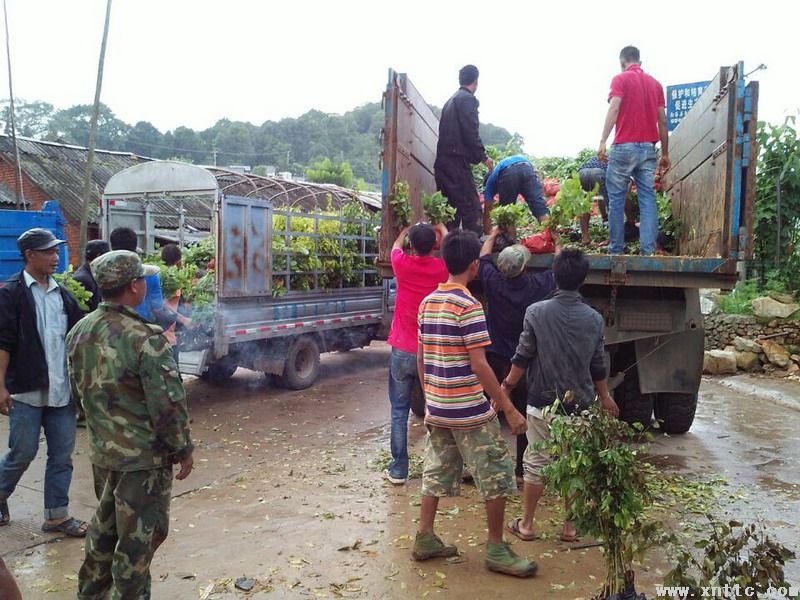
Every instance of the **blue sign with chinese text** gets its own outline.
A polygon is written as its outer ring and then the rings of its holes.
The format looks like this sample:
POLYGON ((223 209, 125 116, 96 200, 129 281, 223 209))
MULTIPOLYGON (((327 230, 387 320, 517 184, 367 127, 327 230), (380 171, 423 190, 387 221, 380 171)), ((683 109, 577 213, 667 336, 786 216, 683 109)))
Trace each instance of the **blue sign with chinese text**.
POLYGON ((705 81, 699 82, 668 86, 666 90, 666 107, 667 127, 668 131, 673 131, 697 101, 711 82, 705 81))

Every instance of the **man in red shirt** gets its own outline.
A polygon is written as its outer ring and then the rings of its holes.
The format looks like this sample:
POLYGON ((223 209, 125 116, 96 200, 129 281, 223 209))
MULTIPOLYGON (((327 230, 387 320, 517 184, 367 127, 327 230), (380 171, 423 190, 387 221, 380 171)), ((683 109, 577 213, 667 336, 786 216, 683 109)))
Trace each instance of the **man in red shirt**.
POLYGON ((663 88, 659 82, 642 70, 639 49, 628 45, 620 53, 621 73, 613 78, 609 95, 609 105, 597 156, 603 161, 608 160, 606 183, 609 205, 610 254, 621 254, 624 250, 624 208, 629 182, 632 177, 637 185, 640 211, 640 243, 641 253, 646 255, 655 253, 658 230, 658 221, 654 181, 656 166, 656 154, 655 143, 661 141, 660 169, 667 170, 670 165, 668 154, 668 134, 666 126, 665 100, 663 88), (606 154, 606 142, 613 127, 616 135, 610 153, 606 154))
MULTIPOLYGON (((402 230, 394 243, 391 254, 391 261, 397 284, 397 292, 394 315, 388 342, 392 347, 389 378, 389 396, 391 407, 391 431, 390 442, 392 458, 388 468, 384 472, 384 477, 393 484, 400 485, 406 482, 408 474, 407 428, 413 388, 419 385, 417 370, 418 312, 422 300, 448 278, 448 272, 444 261, 431 255, 437 240, 436 230, 429 224, 421 223, 402 230), (402 248, 407 237, 414 254, 407 254, 402 248)), ((448 233, 444 225, 437 225, 441 239, 448 233)))

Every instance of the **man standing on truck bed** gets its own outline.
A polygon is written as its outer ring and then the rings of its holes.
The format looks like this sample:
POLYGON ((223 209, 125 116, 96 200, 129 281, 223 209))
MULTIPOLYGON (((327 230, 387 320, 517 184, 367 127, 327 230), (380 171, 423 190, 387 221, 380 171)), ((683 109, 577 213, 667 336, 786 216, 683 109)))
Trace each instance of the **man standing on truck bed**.
POLYGON ((499 194, 499 204, 503 206, 516 202, 519 195, 522 195, 532 214, 540 222, 547 218, 549 211, 543 196, 542 185, 530 160, 525 155, 514 155, 501 160, 495 168, 489 173, 485 183, 484 192, 484 233, 489 234, 491 230, 491 224, 490 213, 494 205, 494 195, 499 194))
POLYGON ((455 220, 450 226, 473 230, 477 235, 482 235, 481 208, 479 196, 472 175, 471 164, 484 163, 491 171, 494 163, 487 155, 479 134, 478 100, 474 95, 478 85, 479 70, 473 65, 466 65, 459 72, 460 89, 444 104, 439 125, 439 133, 434 171, 437 188, 456 210, 455 220))
POLYGON ((660 83, 642 70, 639 49, 627 45, 619 54, 622 73, 613 78, 609 95, 609 105, 598 151, 599 160, 608 160, 606 183, 609 199, 610 254, 621 254, 624 250, 624 228, 623 213, 630 177, 634 179, 637 187, 640 212, 640 231, 641 253, 647 255, 655 253, 658 230, 658 218, 655 196, 656 142, 661 141, 660 169, 669 170, 668 143, 664 91, 660 83), (615 131, 614 142, 607 156, 606 143, 613 127, 615 131))
MULTIPOLYGON (((407 481, 409 464, 407 435, 409 414, 414 388, 420 384, 417 372, 418 312, 421 301, 449 278, 444 260, 431 256, 437 240, 435 228, 427 223, 420 223, 400 231, 394 243, 391 254, 391 263, 397 283, 397 294, 391 330, 388 341, 392 348, 390 360, 388 391, 391 409, 391 426, 390 445, 392 460, 383 475, 391 484, 402 485, 407 481), (414 254, 407 254, 402 248, 407 237, 414 254)), ((436 226, 443 237, 448 233, 442 224, 436 226)))

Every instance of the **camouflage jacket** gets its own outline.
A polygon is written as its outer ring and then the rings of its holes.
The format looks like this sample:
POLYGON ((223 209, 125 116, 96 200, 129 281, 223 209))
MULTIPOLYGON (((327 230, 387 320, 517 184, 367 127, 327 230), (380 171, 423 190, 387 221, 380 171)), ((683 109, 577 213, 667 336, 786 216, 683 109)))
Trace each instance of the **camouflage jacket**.
POLYGON ((161 328, 146 321, 131 308, 104 302, 97 309, 85 317, 72 329, 67 337, 70 375, 75 389, 85 411, 90 445, 90 460, 95 465, 109 470, 130 471, 150 469, 171 464, 174 458, 182 459, 190 455, 193 449, 190 437, 186 397, 172 352, 161 328))

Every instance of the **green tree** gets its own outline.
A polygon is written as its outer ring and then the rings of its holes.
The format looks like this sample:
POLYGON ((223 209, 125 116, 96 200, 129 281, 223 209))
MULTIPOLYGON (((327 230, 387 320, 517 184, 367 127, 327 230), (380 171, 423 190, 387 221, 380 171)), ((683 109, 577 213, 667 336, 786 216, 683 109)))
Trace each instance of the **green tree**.
MULTIPOLYGON (((57 111, 49 122, 45 138, 52 141, 62 140, 67 143, 86 146, 88 142, 89 129, 93 107, 88 104, 84 104, 57 111)), ((124 150, 127 137, 131 127, 117 117, 107 105, 100 103, 96 148, 110 150, 124 150)))
POLYGON ((793 289, 800 289, 800 142, 795 125, 796 117, 790 117, 780 126, 760 122, 758 130, 759 155, 757 169, 754 223, 754 251, 756 264, 762 285, 770 272, 793 289), (780 182, 780 222, 778 211, 778 186, 780 182))
POLYGON ((238 121, 231 121, 227 119, 220 119, 211 129, 204 133, 206 139, 211 138, 213 147, 218 152, 217 164, 222 165, 242 164, 247 165, 257 162, 253 142, 253 133, 256 128, 251 124, 238 121))
POLYGON ((353 172, 349 162, 341 162, 335 163, 328 158, 326 158, 321 161, 313 164, 306 171, 306 175, 310 181, 321 183, 330 183, 349 188, 353 187, 353 172))
MULTIPOLYGON (((15 117, 16 131, 19 136, 39 139, 44 136, 47 131, 48 125, 54 111, 53 105, 42 101, 27 102, 18 98, 15 102, 15 117)), ((0 104, 2 108, 2 113, 3 129, 6 135, 11 135, 10 112, 10 100, 3 100, 0 104)))
POLYGON ((130 129, 125 143, 126 149, 135 154, 157 158, 163 158, 170 153, 164 147, 164 136, 155 126, 148 122, 144 121, 139 121, 130 129))
POLYGON ((197 132, 184 126, 179 126, 172 132, 168 132, 164 137, 164 145, 168 147, 168 151, 171 156, 194 163, 199 164, 208 163, 210 155, 207 147, 197 132))

